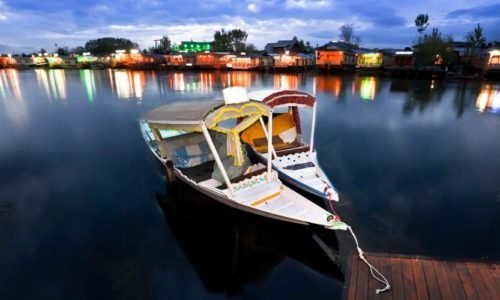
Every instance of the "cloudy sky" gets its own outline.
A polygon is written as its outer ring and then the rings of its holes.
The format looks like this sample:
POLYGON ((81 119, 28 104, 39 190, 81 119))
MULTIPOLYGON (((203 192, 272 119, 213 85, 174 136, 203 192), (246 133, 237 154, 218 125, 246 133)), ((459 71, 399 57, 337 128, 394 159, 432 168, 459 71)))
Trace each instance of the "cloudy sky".
POLYGON ((356 32, 361 38, 363 47, 394 48, 411 45, 417 35, 413 19, 420 13, 428 13, 432 27, 437 27, 444 33, 450 35, 456 40, 462 40, 466 33, 480 23, 488 40, 500 40, 500 2, 477 0, 455 0, 451 1, 437 0, 404 1, 398 0, 350 0, 205 0, 201 1, 187 0, 98 0, 94 1, 80 0, 0 0, 0 47, 19 49, 27 47, 54 49, 54 45, 73 47, 84 44, 87 40, 107 36, 128 38, 145 48, 153 45, 155 40, 166 34, 175 42, 186 40, 212 40, 214 31, 223 28, 242 28, 249 34, 248 41, 261 49, 268 42, 290 38, 295 35, 315 45, 338 39, 341 24, 353 24, 356 32))

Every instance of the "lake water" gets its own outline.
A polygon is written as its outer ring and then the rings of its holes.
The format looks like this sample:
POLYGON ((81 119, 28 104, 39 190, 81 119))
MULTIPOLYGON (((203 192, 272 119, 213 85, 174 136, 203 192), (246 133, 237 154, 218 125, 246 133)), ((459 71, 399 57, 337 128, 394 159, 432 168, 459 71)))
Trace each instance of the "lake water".
MULTIPOLYGON (((166 188, 162 171, 142 139, 137 121, 141 113, 168 102, 221 98, 221 88, 233 85, 247 86, 249 90, 264 88, 296 88, 316 95, 318 102, 316 145, 321 164, 340 192, 341 201, 336 210, 354 229, 364 251, 425 255, 449 258, 500 259, 500 83, 473 81, 396 80, 390 78, 352 75, 264 74, 245 72, 211 73, 95 70, 0 70, 0 299, 198 299, 231 297, 249 299, 264 298, 339 298, 343 282, 342 269, 325 256, 324 247, 341 254, 352 249, 352 239, 339 232, 338 244, 332 232, 312 231, 306 227, 264 220, 225 208, 184 186, 166 188)), ((305 114, 303 124, 311 117, 305 114)))

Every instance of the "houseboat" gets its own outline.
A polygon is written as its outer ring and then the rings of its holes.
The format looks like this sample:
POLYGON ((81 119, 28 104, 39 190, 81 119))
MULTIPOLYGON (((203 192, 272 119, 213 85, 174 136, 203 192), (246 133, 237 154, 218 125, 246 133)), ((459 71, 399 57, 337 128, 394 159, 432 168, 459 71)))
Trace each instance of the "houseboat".
POLYGON ((204 52, 200 52, 195 54, 195 67, 199 69, 226 69, 228 64, 230 64, 231 60, 235 55, 229 53, 221 52, 212 52, 206 51, 204 52))
POLYGON ((83 53, 82 55, 78 55, 75 57, 76 65, 77 63, 77 68, 82 69, 87 69, 92 68, 92 65, 97 63, 98 58, 94 56, 89 53, 83 53))
POLYGON ((273 61, 273 69, 276 70, 283 71, 306 70, 314 67, 314 54, 295 53, 293 54, 286 52, 283 54, 271 54, 273 61))
POLYGON ((366 53, 359 53, 357 57, 356 70, 362 72, 381 72, 385 70, 388 66, 392 65, 392 58, 390 55, 380 52, 370 52, 366 53))
MULTIPOLYGON (((188 101, 166 104, 146 113, 141 119, 141 130, 150 149, 166 169, 167 178, 171 183, 177 179, 215 200, 230 207, 267 218, 298 224, 319 226, 336 230, 345 230, 349 229, 336 215, 323 209, 293 190, 282 184, 276 171, 272 169, 272 151, 268 151, 267 165, 250 161, 241 143, 239 134, 254 123, 263 122, 263 116, 269 120, 266 130, 269 137, 273 131, 272 110, 268 105, 261 102, 249 100, 244 88, 231 87, 223 90, 224 101, 188 101)), ((268 150, 272 150, 272 139, 267 139, 268 150)))
POLYGON ((147 55, 140 53, 138 49, 133 49, 128 53, 124 50, 118 50, 113 54, 111 56, 111 68, 126 68, 137 69, 150 68, 154 67, 155 58, 151 55, 147 55))
POLYGON ((485 61, 484 72, 487 77, 500 77, 500 49, 493 49, 489 51, 488 50, 488 55, 486 57, 485 61))
POLYGON ((8 68, 15 67, 17 63, 15 58, 14 58, 9 55, 7 56, 0 56, 0 68, 8 68))
POLYGON ((415 56, 413 51, 395 51, 393 59, 393 64, 387 67, 387 68, 393 76, 410 75, 408 74, 416 72, 416 61, 415 56))
POLYGON ((353 50, 358 47, 349 43, 341 42, 331 42, 317 49, 315 53, 316 55, 316 69, 327 71, 354 71, 356 64, 356 55, 353 50))
POLYGON ((234 70, 255 70, 260 69, 261 64, 260 60, 261 56, 257 55, 248 55, 244 53, 241 53, 241 54, 233 56, 230 61, 227 65, 228 68, 234 70))

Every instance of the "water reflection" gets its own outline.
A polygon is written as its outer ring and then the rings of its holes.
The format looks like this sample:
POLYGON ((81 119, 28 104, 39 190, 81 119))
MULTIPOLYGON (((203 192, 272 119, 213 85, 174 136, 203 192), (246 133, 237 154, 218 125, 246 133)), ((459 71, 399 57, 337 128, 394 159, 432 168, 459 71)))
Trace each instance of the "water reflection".
POLYGON ((500 112, 500 84, 484 84, 481 88, 479 95, 477 97, 476 104, 476 108, 481 112, 491 112, 496 113, 500 112))
POLYGON ((433 105, 440 103, 443 98, 443 95, 446 90, 444 86, 443 82, 432 80, 424 80, 420 81, 414 81, 412 90, 408 92, 403 107, 403 114, 410 115, 416 110, 423 112, 427 109, 433 105))
POLYGON ((167 77, 169 90, 184 92, 199 92, 208 93, 212 92, 214 84, 216 83, 216 80, 221 80, 220 76, 217 76, 216 73, 206 72, 201 72, 194 74, 187 73, 181 72, 178 72, 171 74, 167 77))
POLYGON ((331 75, 333 76, 327 75, 329 76, 320 76, 316 78, 315 79, 315 86, 317 90, 317 91, 325 93, 330 93, 334 94, 337 98, 339 97, 342 90, 342 76, 338 75, 331 75))
POLYGON ((60 69, 51 70, 35 69, 37 80, 39 85, 45 92, 48 99, 67 99, 66 88, 66 82, 65 71, 60 69))
POLYGON ((27 109, 25 104, 23 98, 20 86, 19 73, 16 69, 9 69, 5 70, 0 70, 0 97, 3 101, 5 108, 6 113, 9 118, 12 122, 18 126, 25 126, 28 118, 27 113, 27 109))
POLYGON ((288 74, 275 74, 273 80, 273 85, 275 89, 298 89, 299 83, 299 77, 298 75, 288 74))
POLYGON ((94 101, 94 96, 96 92, 96 88, 95 81, 94 72, 90 70, 86 69, 82 69, 84 70, 80 70, 80 77, 81 81, 86 93, 88 101, 91 103, 94 101))
POLYGON ((223 84, 223 87, 236 86, 242 86, 248 88, 250 88, 252 84, 252 74, 254 73, 242 71, 231 71, 233 72, 229 72, 221 74, 221 80, 223 84))
POLYGON ((209 292, 221 292, 231 295, 239 294, 245 286, 254 282, 262 282, 287 258, 291 259, 314 271, 336 279, 328 284, 341 285, 343 275, 340 269, 331 261, 337 259, 338 251, 338 244, 334 234, 330 231, 319 229, 313 230, 307 226, 289 224, 243 213, 220 204, 179 182, 176 186, 169 187, 167 197, 157 197, 158 203, 164 213, 165 219, 183 250, 209 292), (330 257, 314 240, 319 238, 323 242, 322 246, 330 252, 330 257))
POLYGON ((116 93, 119 98, 123 98, 125 99, 135 97, 142 101, 144 89, 146 83, 145 72, 143 71, 122 71, 124 70, 114 71, 109 68, 109 73, 110 83, 112 90, 116 93))
POLYGON ((377 88, 378 84, 378 78, 373 76, 369 77, 365 77, 360 80, 360 87, 359 91, 360 97, 364 100, 372 100, 372 102, 375 98, 377 88))

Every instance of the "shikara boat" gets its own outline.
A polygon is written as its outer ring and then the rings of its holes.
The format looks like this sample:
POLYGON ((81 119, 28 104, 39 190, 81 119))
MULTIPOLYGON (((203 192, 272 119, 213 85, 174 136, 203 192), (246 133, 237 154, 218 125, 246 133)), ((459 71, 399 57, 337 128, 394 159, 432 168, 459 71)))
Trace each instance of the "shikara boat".
POLYGON ((272 145, 271 150, 266 142, 268 135, 265 130, 264 122, 254 124, 242 132, 241 139, 262 162, 266 164, 269 157, 268 152, 272 153, 272 160, 273 168, 278 171, 280 178, 285 182, 311 194, 331 200, 338 201, 339 197, 333 185, 318 163, 317 153, 314 147, 314 137, 316 113, 316 99, 311 94, 295 90, 263 90, 249 93, 248 97, 252 100, 261 102, 270 106, 275 113, 271 113, 272 117, 272 145), (299 107, 304 107, 312 110, 312 121, 309 145, 303 141, 299 112, 299 107))
MULTIPOLYGON (((247 156, 240 140, 240 133, 257 122, 263 123, 263 116, 269 120, 267 131, 272 132, 271 108, 263 102, 248 100, 245 89, 233 87, 223 90, 225 101, 190 101, 173 103, 161 106, 144 114, 141 123, 142 132, 151 150, 167 169, 167 176, 171 181, 176 177, 195 189, 228 206, 251 213, 274 219, 306 225, 315 224, 331 229, 347 229, 346 225, 336 216, 313 203, 298 193, 283 185, 268 159, 267 166, 259 163, 253 164, 247 156)), ((272 149, 271 140, 268 140, 268 149, 272 149)), ((268 158, 272 154, 269 150, 268 158)))

